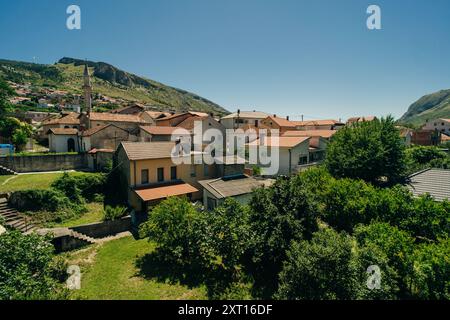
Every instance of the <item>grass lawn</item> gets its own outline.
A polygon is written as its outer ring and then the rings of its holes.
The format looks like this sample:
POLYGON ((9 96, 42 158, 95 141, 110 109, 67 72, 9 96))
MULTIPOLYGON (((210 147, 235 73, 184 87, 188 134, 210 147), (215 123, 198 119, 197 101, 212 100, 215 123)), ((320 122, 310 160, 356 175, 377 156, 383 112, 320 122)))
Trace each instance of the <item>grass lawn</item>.
MULTIPOLYGON (((0 193, 22 190, 31 189, 44 189, 49 188, 53 181, 62 176, 64 173, 43 173, 41 174, 38 173, 34 174, 28 174, 12 176, 11 175, 5 176, 0 176, 0 193), (14 177, 4 185, 3 184, 9 177, 14 177)), ((72 174, 78 175, 84 173, 74 172, 72 174)))
POLYGON ((135 264, 138 259, 154 250, 154 245, 146 239, 136 240, 132 237, 126 237, 101 244, 97 244, 74 252, 63 254, 67 257, 69 264, 77 264, 81 269, 82 274, 81 283, 81 290, 73 291, 72 296, 73 299, 98 299, 125 300, 182 299, 206 299, 206 290, 203 288, 189 288, 183 285, 160 282, 152 279, 145 279, 139 275, 139 271, 135 264))
POLYGON ((103 203, 99 203, 93 202, 94 203, 90 203, 86 204, 86 206, 89 211, 85 214, 80 217, 73 220, 66 221, 62 223, 58 224, 52 224, 51 227, 71 227, 98 222, 102 221, 103 219, 103 203))

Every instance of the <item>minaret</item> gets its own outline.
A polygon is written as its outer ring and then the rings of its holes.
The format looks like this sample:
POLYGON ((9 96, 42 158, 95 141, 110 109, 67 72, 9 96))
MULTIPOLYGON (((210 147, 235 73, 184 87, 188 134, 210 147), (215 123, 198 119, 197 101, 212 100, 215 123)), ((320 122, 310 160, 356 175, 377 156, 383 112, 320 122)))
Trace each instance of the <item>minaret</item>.
POLYGON ((87 114, 88 121, 87 122, 87 129, 90 129, 90 116, 92 105, 92 96, 91 98, 92 88, 89 73, 88 67, 86 63, 84 70, 84 76, 83 74, 84 82, 83 88, 84 92, 84 100, 85 110, 87 114))

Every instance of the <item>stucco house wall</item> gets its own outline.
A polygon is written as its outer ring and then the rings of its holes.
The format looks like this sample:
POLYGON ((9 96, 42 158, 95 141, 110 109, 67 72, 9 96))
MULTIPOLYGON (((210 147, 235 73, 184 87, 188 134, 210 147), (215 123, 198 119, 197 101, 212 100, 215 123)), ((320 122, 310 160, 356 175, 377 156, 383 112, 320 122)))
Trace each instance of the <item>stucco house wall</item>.
POLYGON ((69 139, 73 139, 75 148, 74 152, 79 152, 80 150, 77 135, 61 135, 49 134, 49 148, 50 152, 68 152, 68 141, 69 139))

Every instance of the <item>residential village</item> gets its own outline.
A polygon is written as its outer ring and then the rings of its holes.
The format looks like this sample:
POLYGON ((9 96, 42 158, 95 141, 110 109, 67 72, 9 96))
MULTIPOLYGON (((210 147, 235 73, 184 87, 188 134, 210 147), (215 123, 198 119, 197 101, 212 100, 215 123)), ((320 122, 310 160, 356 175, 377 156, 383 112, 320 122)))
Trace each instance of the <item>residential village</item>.
MULTIPOLYGON (((222 116, 197 111, 175 112, 168 110, 157 110, 152 106, 133 103, 105 112, 93 112, 92 107, 92 87, 89 71, 86 65, 83 76, 84 98, 56 113, 29 111, 15 116, 33 125, 36 141, 48 148, 33 155, 31 151, 22 156, 14 156, 14 149, 5 140, 0 149, 0 173, 9 176, 2 183, 7 186, 9 181, 14 182, 14 175, 40 173, 72 171, 104 172, 117 178, 111 187, 118 198, 123 198, 126 208, 127 216, 114 221, 101 222, 91 221, 87 224, 75 226, 60 224, 43 228, 20 213, 11 204, 22 200, 11 200, 9 193, 0 194, 0 214, 8 227, 17 229, 27 234, 38 232, 42 234, 54 234, 53 243, 59 252, 71 251, 92 244, 100 243, 129 232, 135 232, 159 204, 174 197, 186 197, 188 201, 202 210, 212 212, 226 203, 227 199, 233 199, 243 206, 250 203, 255 189, 273 186, 277 178, 292 176, 323 163, 332 137, 341 129, 377 120, 375 116, 357 116, 344 121, 334 119, 296 120, 255 110, 241 110, 222 116), (206 131, 213 129, 224 137, 230 130, 244 133, 242 158, 238 150, 230 152, 230 145, 223 143, 222 154, 209 150, 207 145, 212 141, 205 139, 206 131), (256 163, 249 163, 248 154, 253 147, 257 152, 266 147, 271 148, 271 155, 276 154, 277 169, 275 173, 265 174, 266 162, 261 162, 258 155, 256 163), (214 159, 213 164, 195 160, 197 155, 209 153, 214 159), (174 155, 174 151, 184 141, 190 141, 186 152, 174 155), (175 164, 175 158, 190 158, 175 164), (276 132, 276 139, 272 139, 272 132, 276 132)), ((399 128, 404 145, 437 146, 450 140, 450 119, 431 119, 421 129, 399 128)), ((449 170, 436 171, 432 169, 418 172, 411 176, 412 192, 416 197, 429 193, 438 201, 449 199, 448 179, 442 179, 443 174, 448 176, 449 170)), ((19 103, 29 98, 27 88, 22 86, 15 86, 17 96, 10 99, 11 103, 19 103)), ((39 99, 42 107, 53 107, 46 99, 39 99)), ((63 96, 68 92, 51 92, 63 96)))

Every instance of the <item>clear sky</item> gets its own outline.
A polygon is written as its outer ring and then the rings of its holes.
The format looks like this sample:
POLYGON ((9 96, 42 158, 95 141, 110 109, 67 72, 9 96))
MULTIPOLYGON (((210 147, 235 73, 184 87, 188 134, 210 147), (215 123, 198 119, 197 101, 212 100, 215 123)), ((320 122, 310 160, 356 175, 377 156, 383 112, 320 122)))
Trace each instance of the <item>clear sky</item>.
POLYGON ((16 0, 12 1, 0 0, 0 58, 29 61, 35 60, 40 63, 54 63, 63 56, 108 62, 120 68, 167 84, 194 92, 217 103, 230 110, 259 110, 293 117, 303 114, 305 119, 320 118, 347 118, 353 115, 402 115, 410 104, 423 95, 442 89, 450 89, 450 1, 446 0, 382 0, 308 0, 132 0, 126 1, 104 0, 16 0), (69 31, 66 27, 66 9, 71 3, 81 6, 82 29, 69 31), (380 5, 382 14, 382 30, 369 31, 366 26, 367 8, 371 4, 380 5))

